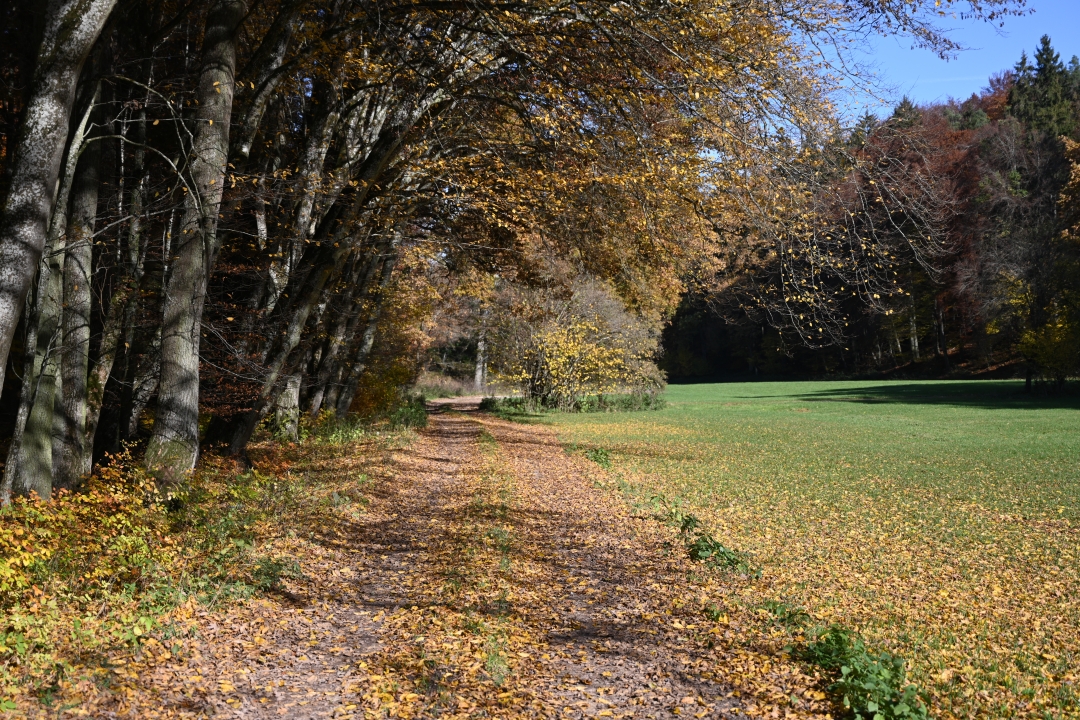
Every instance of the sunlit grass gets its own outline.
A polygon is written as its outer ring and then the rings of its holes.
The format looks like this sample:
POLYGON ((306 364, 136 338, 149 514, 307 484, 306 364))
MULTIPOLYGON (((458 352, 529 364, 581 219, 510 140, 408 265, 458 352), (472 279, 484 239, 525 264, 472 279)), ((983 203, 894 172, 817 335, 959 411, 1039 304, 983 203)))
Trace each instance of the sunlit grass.
POLYGON ((803 606, 821 623, 840 622, 863 633, 872 644, 910 658, 910 677, 931 694, 931 712, 944 717, 1073 717, 1080 708, 1080 396, 1053 398, 1025 396, 1021 382, 807 382, 672 386, 666 410, 628 414, 561 415, 548 417, 566 442, 608 450, 615 471, 643 487, 643 491, 681 499, 707 522, 720 542, 748 553, 765 574, 744 588, 745 602, 759 603, 771 598, 803 606))

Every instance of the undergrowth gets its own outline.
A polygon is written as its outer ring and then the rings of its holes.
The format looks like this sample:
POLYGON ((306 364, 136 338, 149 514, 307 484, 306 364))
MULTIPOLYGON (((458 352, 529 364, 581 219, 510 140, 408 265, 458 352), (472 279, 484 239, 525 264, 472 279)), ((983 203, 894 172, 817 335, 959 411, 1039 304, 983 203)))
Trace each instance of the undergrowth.
MULTIPOLYGON (((209 609, 261 593, 278 591, 289 581, 302 580, 302 569, 287 546, 302 527, 319 528, 335 517, 354 515, 366 505, 363 493, 370 480, 364 472, 345 476, 292 471, 283 446, 270 443, 259 450, 259 469, 238 473, 230 461, 209 454, 187 484, 164 494, 128 452, 111 458, 75 493, 59 492, 49 501, 20 497, 0 511, 0 711, 24 707, 26 702, 49 705, 66 678, 101 677, 114 660, 135 652, 151 637, 168 650, 170 639, 192 633, 195 627, 176 618, 190 618, 194 607, 209 609)), ((347 420, 308 427, 308 440, 290 452, 294 455, 325 455, 329 445, 363 441, 380 447, 402 433, 382 432, 347 420)))
POLYGON ((798 657, 823 669, 834 678, 828 689, 845 709, 855 717, 870 720, 925 720, 929 715, 916 685, 906 683, 905 663, 903 659, 884 651, 873 653, 868 650, 863 640, 849 630, 837 625, 833 625, 823 628, 814 628, 809 633, 810 641, 796 652, 798 657))
POLYGON ((581 397, 568 406, 550 406, 538 399, 530 399, 519 397, 486 397, 481 400, 480 410, 490 412, 506 419, 513 419, 543 413, 569 413, 626 412, 657 410, 666 407, 666 402, 660 393, 626 393, 624 394, 609 394, 581 397))

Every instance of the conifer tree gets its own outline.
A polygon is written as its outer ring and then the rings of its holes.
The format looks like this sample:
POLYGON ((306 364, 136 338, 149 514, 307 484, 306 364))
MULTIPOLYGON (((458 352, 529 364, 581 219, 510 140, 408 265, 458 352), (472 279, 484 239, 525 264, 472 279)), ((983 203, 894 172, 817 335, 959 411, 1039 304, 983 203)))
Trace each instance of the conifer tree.
POLYGON ((1010 113, 1033 130, 1041 131, 1052 137, 1071 134, 1075 128, 1073 113, 1074 93, 1070 75, 1052 46, 1049 36, 1043 35, 1036 53, 1034 68, 1029 64, 1025 53, 1015 68, 1015 83, 1010 96, 1010 113))

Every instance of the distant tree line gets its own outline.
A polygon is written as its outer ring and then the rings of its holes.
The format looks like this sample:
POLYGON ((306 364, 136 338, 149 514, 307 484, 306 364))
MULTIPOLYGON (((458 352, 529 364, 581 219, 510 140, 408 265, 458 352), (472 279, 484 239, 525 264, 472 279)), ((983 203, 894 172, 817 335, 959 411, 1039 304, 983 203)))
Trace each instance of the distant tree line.
MULTIPOLYGON (((1012 69, 991 77, 987 88, 965 100, 918 106, 905 98, 885 120, 868 114, 833 141, 853 157, 868 157, 877 165, 899 162, 908 169, 900 185, 920 184, 918 198, 909 192, 902 213, 895 206, 878 213, 878 227, 855 229, 857 239, 874 233, 904 237, 883 242, 875 263, 887 271, 886 284, 899 292, 875 291, 867 303, 851 290, 856 283, 839 268, 847 257, 840 247, 834 254, 814 239, 741 267, 738 273, 719 273, 712 287, 688 293, 664 335, 662 365, 672 377, 896 373, 927 376, 972 375, 1020 377, 1052 389, 1080 372, 1080 248, 1077 231, 1080 196, 1077 189, 1080 129, 1080 61, 1075 56, 1066 65, 1044 35, 1031 61, 1025 53, 1012 69), (923 233, 912 233, 914 215, 924 218, 923 233), (914 248, 928 239, 930 247, 914 248)), ((882 189, 881 178, 842 181, 858 184, 866 207, 887 207, 891 188, 882 189)), ((848 210, 843 205, 817 235, 843 234, 848 210)), ((817 217, 831 217, 828 208, 817 217)))

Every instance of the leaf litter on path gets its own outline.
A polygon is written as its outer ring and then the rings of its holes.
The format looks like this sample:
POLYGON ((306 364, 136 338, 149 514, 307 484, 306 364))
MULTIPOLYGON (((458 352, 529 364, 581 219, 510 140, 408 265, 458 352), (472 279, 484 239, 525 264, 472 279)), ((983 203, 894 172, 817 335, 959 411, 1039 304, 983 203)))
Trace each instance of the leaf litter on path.
MULTIPOLYGON (((564 453, 551 429, 506 422, 472 412, 475 406, 458 401, 443 404, 414 442, 396 451, 388 473, 371 488, 370 504, 360 516, 327 531, 321 542, 308 542, 299 561, 303 578, 287 582, 282 592, 213 611, 191 603, 174 612, 174 637, 150 639, 130 662, 111 668, 109 693, 94 694, 94 702, 51 708, 47 715, 109 717, 358 718, 829 717, 821 682, 785 655, 782 636, 762 636, 746 608, 729 596, 724 583, 685 557, 674 530, 651 518, 635 516, 621 497, 598 486, 591 465, 564 453)), ((333 472, 338 458, 322 459, 323 471, 333 472)))

